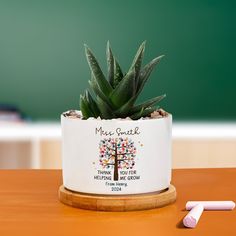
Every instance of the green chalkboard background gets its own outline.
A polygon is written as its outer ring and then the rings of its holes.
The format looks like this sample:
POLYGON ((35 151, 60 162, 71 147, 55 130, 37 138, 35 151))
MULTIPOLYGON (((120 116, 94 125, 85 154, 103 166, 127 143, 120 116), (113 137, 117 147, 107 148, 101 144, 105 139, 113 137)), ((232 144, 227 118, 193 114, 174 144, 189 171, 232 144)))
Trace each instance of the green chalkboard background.
POLYGON ((110 40, 113 50, 122 66, 127 69, 138 46, 143 40, 147 40, 145 62, 160 54, 167 55, 153 74, 141 97, 143 99, 166 93, 167 97, 161 104, 163 108, 173 113, 175 120, 236 120, 236 68, 235 64, 236 50, 236 1, 208 0, 175 1, 163 0, 113 0, 20 0, 0 0, 0 103, 13 103, 18 105, 23 111, 34 119, 58 119, 61 112, 65 110, 79 108, 79 95, 88 86, 87 81, 90 77, 89 69, 84 55, 83 42, 87 43, 102 62, 102 68, 106 70, 105 59, 105 52, 106 40, 110 40))

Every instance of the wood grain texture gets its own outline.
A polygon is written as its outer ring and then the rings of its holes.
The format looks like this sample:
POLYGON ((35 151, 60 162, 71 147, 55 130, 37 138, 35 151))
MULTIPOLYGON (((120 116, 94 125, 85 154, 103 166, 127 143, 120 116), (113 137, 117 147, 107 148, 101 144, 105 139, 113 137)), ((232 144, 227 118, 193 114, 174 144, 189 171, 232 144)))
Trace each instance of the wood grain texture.
POLYGON ((60 201, 64 203, 73 207, 90 210, 101 211, 131 211, 144 210, 156 208, 165 206, 172 203, 176 200, 176 190, 174 186, 170 185, 169 189, 165 190, 161 192, 156 192, 143 194, 127 195, 118 195, 114 196, 102 195, 89 194, 74 192, 67 189, 62 185, 59 189, 59 197, 60 201))
POLYGON ((125 235, 130 236, 155 236, 159 235, 170 236, 183 236, 187 235, 196 236, 202 235, 206 236, 219 235, 236 235, 236 210, 230 211, 208 211, 204 213, 195 229, 185 229, 182 224, 182 219, 187 213, 184 209, 185 205, 188 200, 231 200, 236 201, 236 169, 186 169, 182 170, 174 170, 172 177, 172 184, 176 187, 178 195, 176 202, 165 207, 142 211, 118 212, 111 212, 91 211, 70 207, 61 203, 58 199, 58 188, 62 183, 61 174, 61 170, 1 170, 0 173, 1 186, 0 191, 0 235, 7 236, 40 236, 45 235, 66 236, 70 235, 89 236, 106 236, 110 235, 115 236, 125 235))

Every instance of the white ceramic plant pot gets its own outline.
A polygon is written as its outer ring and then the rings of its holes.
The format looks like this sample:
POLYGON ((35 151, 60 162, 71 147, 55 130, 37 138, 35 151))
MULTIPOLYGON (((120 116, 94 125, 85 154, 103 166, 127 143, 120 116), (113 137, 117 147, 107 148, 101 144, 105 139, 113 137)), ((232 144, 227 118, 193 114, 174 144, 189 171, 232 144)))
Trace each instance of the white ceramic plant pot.
POLYGON ((73 191, 96 194, 108 194, 112 195, 123 194, 135 194, 159 191, 169 187, 171 178, 171 141, 172 119, 171 114, 164 118, 141 120, 134 121, 132 120, 99 120, 95 119, 83 120, 66 117, 61 115, 62 131, 62 151, 63 183, 65 187, 73 191))

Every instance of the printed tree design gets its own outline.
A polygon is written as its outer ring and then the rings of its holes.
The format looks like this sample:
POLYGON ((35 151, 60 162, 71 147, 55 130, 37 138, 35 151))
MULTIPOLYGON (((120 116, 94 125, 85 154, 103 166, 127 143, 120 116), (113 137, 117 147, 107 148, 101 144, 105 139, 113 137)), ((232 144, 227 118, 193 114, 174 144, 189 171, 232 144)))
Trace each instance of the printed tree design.
POLYGON ((106 138, 102 140, 101 140, 99 144, 99 148, 100 156, 99 154, 100 161, 100 165, 104 168, 109 169, 109 168, 113 169, 114 173, 113 178, 114 181, 118 181, 119 177, 119 173, 118 170, 121 169, 131 169, 134 167, 135 163, 134 159, 136 155, 136 146, 135 148, 134 143, 131 139, 125 138, 106 138))

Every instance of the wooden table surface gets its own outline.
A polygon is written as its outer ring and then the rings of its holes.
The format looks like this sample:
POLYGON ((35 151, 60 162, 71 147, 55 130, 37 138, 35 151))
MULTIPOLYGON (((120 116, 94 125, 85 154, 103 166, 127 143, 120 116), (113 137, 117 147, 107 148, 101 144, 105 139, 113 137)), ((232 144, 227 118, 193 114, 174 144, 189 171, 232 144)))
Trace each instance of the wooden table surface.
POLYGON ((118 235, 143 236, 162 235, 166 236, 185 235, 226 235, 232 236, 236 235, 236 210, 230 211, 212 211, 204 212, 196 228, 194 229, 185 229, 182 224, 182 218, 188 213, 183 209, 187 200, 231 200, 236 201, 236 169, 186 169, 186 170, 173 170, 173 183, 177 189, 177 199, 176 203, 163 208, 144 211, 128 212, 96 212, 71 208, 59 202, 57 193, 58 189, 62 182, 61 177, 61 171, 57 170, 1 170, 0 173, 1 186, 0 191, 0 235, 6 236, 13 235, 29 235, 33 236, 40 235, 93 235, 98 236, 103 235, 109 235, 114 236, 118 235))

